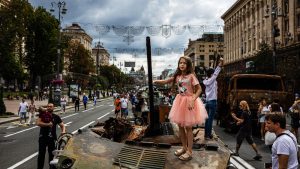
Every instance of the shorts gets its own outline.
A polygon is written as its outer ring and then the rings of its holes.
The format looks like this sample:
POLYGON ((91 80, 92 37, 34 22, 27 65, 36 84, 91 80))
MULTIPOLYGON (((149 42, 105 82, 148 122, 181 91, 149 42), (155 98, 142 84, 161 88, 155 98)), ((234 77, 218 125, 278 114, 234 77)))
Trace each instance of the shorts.
POLYGON ((115 114, 121 113, 120 112, 120 110, 116 110, 115 108, 115 114))
POLYGON ((254 143, 252 136, 252 131, 249 131, 247 132, 239 130, 239 132, 238 132, 236 140, 238 145, 241 145, 244 139, 248 140, 247 141, 250 145, 254 143))
POLYGON ((126 108, 121 108, 121 112, 122 116, 128 116, 128 109, 126 108))
POLYGON ((19 116, 20 114, 20 118, 26 118, 26 112, 20 112, 19 116))

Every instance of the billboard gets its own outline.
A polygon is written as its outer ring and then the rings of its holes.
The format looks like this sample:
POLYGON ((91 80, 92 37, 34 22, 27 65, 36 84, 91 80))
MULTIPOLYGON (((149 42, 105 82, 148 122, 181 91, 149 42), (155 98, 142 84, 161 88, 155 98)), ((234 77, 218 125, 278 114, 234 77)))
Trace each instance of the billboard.
POLYGON ((78 94, 79 88, 78 84, 71 84, 70 87, 70 96, 69 97, 73 98, 74 97, 78 97, 79 95, 78 94))
POLYGON ((125 60, 125 67, 135 67, 135 62, 126 62, 125 60))

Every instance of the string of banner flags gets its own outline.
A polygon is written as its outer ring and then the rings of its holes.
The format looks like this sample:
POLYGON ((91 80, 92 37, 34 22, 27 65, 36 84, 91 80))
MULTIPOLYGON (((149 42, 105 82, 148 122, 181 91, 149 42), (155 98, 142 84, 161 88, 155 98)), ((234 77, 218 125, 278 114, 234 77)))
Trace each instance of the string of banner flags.
POLYGON ((87 28, 91 27, 97 31, 101 37, 105 36, 107 34, 112 30, 113 31, 115 35, 123 37, 123 41, 127 43, 129 46, 133 41, 134 43, 134 37, 142 35, 145 32, 152 36, 158 36, 160 35, 166 38, 170 38, 169 37, 174 34, 177 35, 181 35, 185 33, 187 29, 192 35, 198 35, 198 36, 204 33, 205 32, 223 32, 223 25, 219 24, 209 25, 169 25, 169 24, 157 26, 135 26, 113 25, 93 24, 91 23, 80 23, 83 27, 87 28))

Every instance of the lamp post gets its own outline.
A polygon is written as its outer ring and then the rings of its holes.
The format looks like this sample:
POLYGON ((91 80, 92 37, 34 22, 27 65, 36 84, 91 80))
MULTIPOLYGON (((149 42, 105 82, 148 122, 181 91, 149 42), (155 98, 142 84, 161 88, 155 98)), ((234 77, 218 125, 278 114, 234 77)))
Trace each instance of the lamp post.
MULTIPOLYGON (((276 1, 272 0, 271 3, 271 28, 272 30, 271 37, 272 55, 272 70, 275 75, 276 71, 276 43, 275 38, 280 35, 280 31, 277 25, 275 25, 275 21, 279 15, 278 14, 277 10, 278 10, 276 1)), ((264 17, 269 17, 269 13, 270 11, 269 6, 267 6, 266 13, 267 15, 264 17)))
POLYGON ((66 2, 58 0, 60 1, 56 2, 51 2, 51 7, 50 12, 55 12, 54 7, 55 6, 57 6, 58 10, 58 22, 59 20, 58 26, 59 34, 58 32, 57 50, 57 67, 56 80, 55 80, 52 82, 56 87, 54 94, 54 104, 56 105, 60 105, 61 91, 60 86, 63 83, 62 76, 60 76, 60 70, 61 52, 61 16, 65 14, 66 14, 67 10, 65 7, 66 6, 66 2))

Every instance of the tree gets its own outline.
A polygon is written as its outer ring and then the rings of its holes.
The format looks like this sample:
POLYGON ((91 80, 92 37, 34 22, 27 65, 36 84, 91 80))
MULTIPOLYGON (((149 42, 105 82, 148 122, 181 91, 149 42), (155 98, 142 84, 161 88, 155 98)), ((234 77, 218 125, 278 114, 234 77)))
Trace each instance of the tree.
POLYGON ((54 73, 55 71, 57 59, 57 47, 58 25, 58 21, 48 12, 44 8, 38 7, 34 12, 29 20, 28 29, 29 33, 26 39, 26 48, 27 54, 24 60, 24 62, 28 69, 30 74, 31 84, 32 89, 34 88, 37 76, 43 77, 43 76, 54 73))
POLYGON ((20 82, 25 79, 24 72, 22 67, 23 61, 25 54, 23 44, 26 36, 28 32, 27 28, 28 20, 32 12, 32 7, 27 0, 11 0, 9 4, 6 8, 1 8, 0 11, 0 58, 1 66, 0 71, 2 75, 6 82, 13 81, 16 79, 20 82))
POLYGON ((264 43, 263 42, 260 46, 259 52, 254 55, 254 59, 253 60, 255 63, 255 68, 257 73, 265 73, 267 74, 272 72, 273 70, 273 65, 272 60, 273 62, 272 55, 272 50, 270 50, 270 46, 268 44, 264 43))
POLYGON ((85 49, 83 45, 78 42, 75 42, 71 41, 68 48, 67 48, 65 53, 67 66, 68 71, 71 72, 78 73, 86 75, 90 75, 91 73, 95 73, 95 68, 94 64, 93 59, 91 56, 91 53, 86 49, 85 49))

